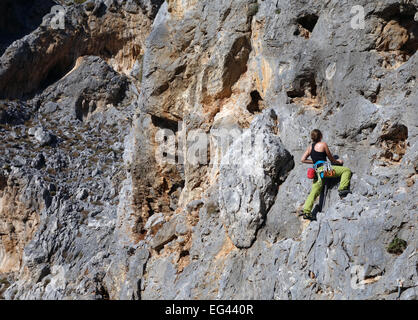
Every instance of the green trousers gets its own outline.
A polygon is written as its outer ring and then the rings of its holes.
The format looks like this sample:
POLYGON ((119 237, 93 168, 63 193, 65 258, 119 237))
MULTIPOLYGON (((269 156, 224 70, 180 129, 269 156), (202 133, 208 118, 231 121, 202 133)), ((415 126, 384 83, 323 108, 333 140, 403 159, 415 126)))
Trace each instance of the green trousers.
MULTIPOLYGON (((317 173, 317 176, 313 183, 311 191, 304 205, 303 212, 308 214, 311 213, 314 203, 316 199, 320 194, 323 186, 323 181, 317 173)), ((332 166, 336 173, 336 178, 341 177, 340 184, 338 190, 345 190, 349 188, 351 176, 351 171, 349 168, 341 166, 332 166)))

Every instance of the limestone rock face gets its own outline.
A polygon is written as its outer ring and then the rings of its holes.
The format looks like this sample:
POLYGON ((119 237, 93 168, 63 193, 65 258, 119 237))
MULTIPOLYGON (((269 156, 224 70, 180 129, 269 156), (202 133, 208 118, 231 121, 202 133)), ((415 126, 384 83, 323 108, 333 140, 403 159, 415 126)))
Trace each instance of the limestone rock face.
POLYGON ((234 245, 240 248, 249 248, 256 237, 256 233, 263 223, 266 215, 273 203, 280 183, 285 180, 286 175, 294 166, 293 158, 283 145, 277 133, 277 117, 273 109, 253 121, 250 128, 244 131, 240 137, 231 145, 228 151, 221 160, 219 178, 219 192, 220 196, 219 203, 222 218, 234 245))
POLYGON ((417 255, 418 89, 417 83, 418 65, 418 0, 350 1, 222 0, 89 0, 80 5, 70 1, 1 1, 0 11, 10 13, 0 23, 0 299, 417 299, 417 255), (330 181, 326 204, 311 223, 298 215, 311 188, 304 165, 298 161, 310 143, 310 130, 319 127, 333 154, 338 155, 352 171, 351 194, 341 200, 337 194, 338 181, 330 181))

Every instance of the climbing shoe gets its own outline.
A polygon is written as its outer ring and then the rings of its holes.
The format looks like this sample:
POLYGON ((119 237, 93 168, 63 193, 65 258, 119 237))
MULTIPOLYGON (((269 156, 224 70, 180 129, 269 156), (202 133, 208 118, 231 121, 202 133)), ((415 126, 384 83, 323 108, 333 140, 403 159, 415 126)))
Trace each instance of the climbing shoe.
POLYGON ((348 190, 339 190, 338 192, 341 199, 346 197, 347 195, 351 193, 351 191, 347 189, 348 190))
POLYGON ((316 220, 313 214, 311 213, 303 213, 303 219, 312 221, 316 220))

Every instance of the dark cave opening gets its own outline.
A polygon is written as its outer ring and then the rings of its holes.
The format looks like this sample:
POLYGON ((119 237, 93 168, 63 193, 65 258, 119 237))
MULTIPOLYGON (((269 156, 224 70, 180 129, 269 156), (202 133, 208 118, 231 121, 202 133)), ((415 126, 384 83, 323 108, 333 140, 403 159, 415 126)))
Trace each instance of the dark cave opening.
POLYGON ((292 99, 305 97, 309 95, 311 97, 316 97, 317 95, 317 86, 314 75, 306 75, 308 76, 301 77, 295 81, 295 85, 293 90, 287 91, 287 96, 292 99))
POLYGON ((251 100, 251 101, 247 108, 248 111, 253 114, 257 113, 261 111, 260 106, 260 102, 263 101, 258 91, 257 90, 250 92, 251 100))
POLYGON ((304 16, 300 17, 296 20, 297 24, 297 27, 293 35, 302 36, 306 39, 309 39, 316 25, 319 18, 317 15, 313 14, 309 14, 304 16))
POLYGON ((189 256, 190 254, 188 250, 185 250, 181 251, 181 252, 179 256, 179 260, 180 259, 184 257, 189 256))
POLYGON ((385 8, 383 11, 377 13, 377 15, 387 21, 401 17, 402 17, 413 20, 416 12, 415 6, 412 4, 404 4, 394 3, 385 8))
POLYGON ((391 69, 396 68, 408 61, 411 56, 415 54, 418 48, 418 23, 415 19, 416 10, 414 6, 410 4, 393 4, 382 10, 384 11, 375 14, 381 19, 382 28, 376 41, 376 50, 380 52, 383 57, 382 65, 387 68, 391 69))
POLYGON ((312 32, 319 18, 317 15, 313 14, 308 14, 308 15, 298 18, 297 21, 302 27, 306 29, 310 32, 312 32))
POLYGON ((58 61, 54 66, 49 69, 46 75, 40 84, 38 90, 43 90, 52 84, 56 82, 62 78, 74 67, 74 63, 73 62, 65 61, 58 61))
POLYGON ((164 118, 158 116, 152 115, 151 118, 153 125, 161 129, 168 129, 175 133, 178 131, 178 126, 179 126, 178 122, 170 119, 164 118))

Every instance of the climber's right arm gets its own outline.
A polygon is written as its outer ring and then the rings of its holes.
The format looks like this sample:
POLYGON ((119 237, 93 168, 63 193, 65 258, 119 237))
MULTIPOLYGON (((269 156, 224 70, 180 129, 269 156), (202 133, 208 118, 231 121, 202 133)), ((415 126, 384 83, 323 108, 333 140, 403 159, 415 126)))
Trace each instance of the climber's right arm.
POLYGON ((313 164, 313 162, 314 161, 306 159, 310 156, 311 150, 311 146, 309 146, 303 155, 301 159, 301 162, 307 164, 313 164))

